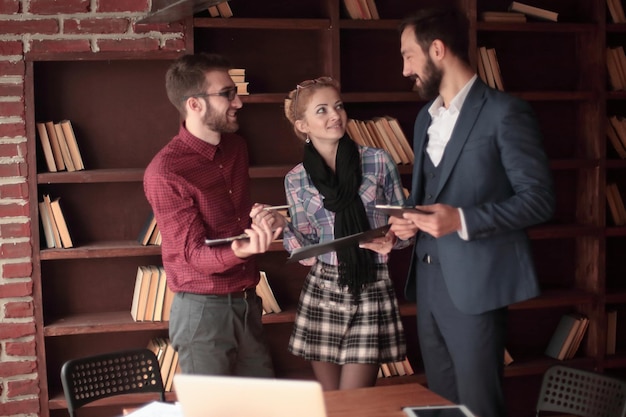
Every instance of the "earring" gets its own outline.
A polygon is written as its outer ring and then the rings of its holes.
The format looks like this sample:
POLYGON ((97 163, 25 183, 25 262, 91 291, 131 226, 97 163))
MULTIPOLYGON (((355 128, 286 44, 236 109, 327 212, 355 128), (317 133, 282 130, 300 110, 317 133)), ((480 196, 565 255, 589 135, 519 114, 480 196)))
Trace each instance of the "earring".
POLYGON ((311 142, 310 138, 308 137, 308 133, 305 141, 307 144, 310 144, 311 142))

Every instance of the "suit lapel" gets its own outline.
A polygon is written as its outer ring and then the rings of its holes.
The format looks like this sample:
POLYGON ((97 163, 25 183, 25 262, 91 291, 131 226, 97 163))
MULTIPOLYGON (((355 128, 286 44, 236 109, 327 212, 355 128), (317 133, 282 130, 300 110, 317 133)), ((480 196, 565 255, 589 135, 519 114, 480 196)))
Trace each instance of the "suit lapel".
POLYGON ((447 182, 473 127, 485 101, 484 95, 486 87, 480 80, 476 80, 469 92, 459 114, 455 127, 454 127, 449 141, 445 148, 440 175, 440 179, 435 198, 436 199, 447 182))
MULTIPOLYGON (((423 116, 428 120, 416 123, 414 131, 414 155, 415 153, 412 181, 412 190, 411 195, 413 199, 413 203, 416 205, 422 203, 423 195, 423 185, 422 176, 423 164, 427 139, 427 131, 431 121, 430 113, 426 112, 423 116)), ((433 103, 428 103, 426 108, 427 108, 433 103)))

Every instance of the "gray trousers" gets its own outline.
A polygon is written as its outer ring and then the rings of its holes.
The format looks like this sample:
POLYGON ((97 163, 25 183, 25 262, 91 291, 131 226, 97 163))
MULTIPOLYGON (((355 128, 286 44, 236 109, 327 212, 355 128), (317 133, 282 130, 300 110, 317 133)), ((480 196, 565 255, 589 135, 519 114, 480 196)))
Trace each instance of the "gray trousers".
POLYGON ((172 344, 179 354, 179 361, 182 372, 188 374, 225 375, 260 377, 273 377, 274 373, 269 350, 265 341, 262 322, 262 310, 261 299, 251 290, 246 298, 236 298, 229 296, 205 295, 186 293, 176 293, 172 305, 169 327, 169 333, 172 344))

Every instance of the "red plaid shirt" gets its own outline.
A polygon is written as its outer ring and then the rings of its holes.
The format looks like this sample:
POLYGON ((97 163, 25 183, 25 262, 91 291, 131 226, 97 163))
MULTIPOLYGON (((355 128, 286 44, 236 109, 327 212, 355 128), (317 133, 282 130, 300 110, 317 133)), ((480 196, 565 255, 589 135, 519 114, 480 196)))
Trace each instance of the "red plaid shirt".
POLYGON ((223 134, 219 145, 215 146, 207 143, 194 136, 182 125, 179 132, 153 159, 146 169, 144 176, 144 190, 153 211, 162 236, 162 258, 169 288, 175 292, 188 292, 202 294, 222 294, 254 287, 260 278, 254 257, 243 259, 236 257, 228 244, 209 248, 203 244, 206 238, 215 239, 241 234, 250 224, 249 214, 251 207, 249 188, 248 157, 246 144, 240 136, 232 134, 223 134))

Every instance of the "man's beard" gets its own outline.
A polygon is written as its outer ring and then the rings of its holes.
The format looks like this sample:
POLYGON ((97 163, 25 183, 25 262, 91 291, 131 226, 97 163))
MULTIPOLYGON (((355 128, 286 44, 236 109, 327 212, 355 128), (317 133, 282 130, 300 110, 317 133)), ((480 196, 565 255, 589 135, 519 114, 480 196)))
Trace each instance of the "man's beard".
POLYGON ((207 112, 204 117, 203 124, 213 131, 223 133, 233 133, 237 131, 239 127, 237 121, 229 121, 226 114, 220 114, 216 113, 214 109, 208 108, 207 112))
POLYGON ((420 78, 420 85, 416 85, 416 90, 421 98, 428 101, 434 99, 439 95, 439 91, 443 75, 442 71, 435 66, 434 63, 430 57, 428 57, 424 74, 425 74, 424 78, 420 78))

